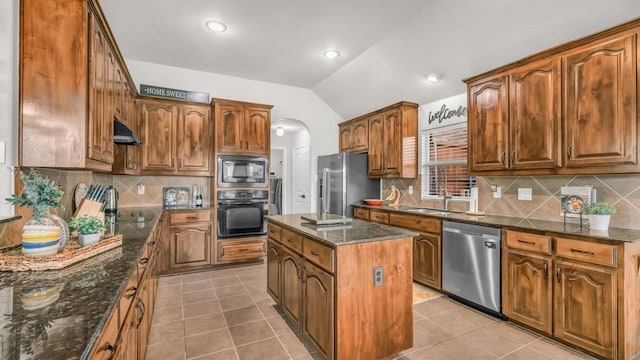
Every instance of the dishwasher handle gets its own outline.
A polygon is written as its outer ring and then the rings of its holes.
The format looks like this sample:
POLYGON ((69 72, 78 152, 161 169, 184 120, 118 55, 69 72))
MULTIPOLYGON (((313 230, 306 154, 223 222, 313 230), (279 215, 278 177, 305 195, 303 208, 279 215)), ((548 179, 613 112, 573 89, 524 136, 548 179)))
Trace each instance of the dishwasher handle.
POLYGON ((491 234, 478 233, 466 231, 461 231, 463 230, 447 227, 443 227, 443 232, 447 232, 461 234, 470 236, 475 237, 492 240, 499 240, 499 237, 491 234))

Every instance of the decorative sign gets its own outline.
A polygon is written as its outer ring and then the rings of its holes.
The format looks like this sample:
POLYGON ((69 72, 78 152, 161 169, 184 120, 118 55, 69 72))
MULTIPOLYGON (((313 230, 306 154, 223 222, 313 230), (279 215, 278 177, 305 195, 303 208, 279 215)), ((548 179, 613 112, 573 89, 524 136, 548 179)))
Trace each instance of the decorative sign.
POLYGON ((140 84, 140 91, 141 95, 151 96, 158 97, 182 100, 205 103, 209 103, 209 95, 208 93, 189 91, 161 87, 148 85, 140 84))
POLYGON ((426 104, 421 107, 426 113, 427 117, 423 123, 423 128, 433 128, 465 122, 467 121, 467 100, 466 93, 465 93, 454 96, 430 103, 426 104))

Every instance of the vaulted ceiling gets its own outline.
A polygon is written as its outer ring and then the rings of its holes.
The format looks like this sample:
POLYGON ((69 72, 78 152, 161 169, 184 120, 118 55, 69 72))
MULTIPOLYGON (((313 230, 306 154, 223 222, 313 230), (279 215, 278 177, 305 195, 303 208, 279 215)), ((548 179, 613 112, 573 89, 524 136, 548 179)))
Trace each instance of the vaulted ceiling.
POLYGON ((640 16, 640 0, 397 0, 326 0, 320 1, 298 0, 105 0, 101 4, 125 58, 300 87, 309 88, 345 119, 359 115, 400 100, 425 103, 466 91, 461 80, 559 44, 597 32, 640 16), (220 20, 229 27, 225 33, 212 33, 203 24, 210 19, 220 20), (433 71, 442 74, 442 81, 437 84, 426 83, 425 76, 433 71), (325 49, 337 49, 342 53, 337 59, 326 59, 321 55, 325 49))

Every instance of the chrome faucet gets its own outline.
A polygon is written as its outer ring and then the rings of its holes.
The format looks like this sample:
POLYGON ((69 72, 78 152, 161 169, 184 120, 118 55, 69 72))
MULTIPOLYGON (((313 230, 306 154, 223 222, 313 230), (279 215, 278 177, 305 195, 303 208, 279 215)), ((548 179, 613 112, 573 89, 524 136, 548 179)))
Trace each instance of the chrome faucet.
POLYGON ((448 211, 448 202, 452 197, 450 193, 448 191, 448 187, 446 170, 443 168, 439 168, 442 172, 443 178, 442 176, 443 182, 443 188, 444 186, 443 192, 441 188, 441 193, 443 197, 443 209, 444 211, 448 211))

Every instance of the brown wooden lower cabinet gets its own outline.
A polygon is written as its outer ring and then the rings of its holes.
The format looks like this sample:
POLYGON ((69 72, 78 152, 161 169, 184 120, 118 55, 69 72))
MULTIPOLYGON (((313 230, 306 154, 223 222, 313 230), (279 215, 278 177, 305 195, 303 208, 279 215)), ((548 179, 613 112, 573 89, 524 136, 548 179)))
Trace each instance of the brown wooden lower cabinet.
POLYGON ((441 236, 439 235, 422 233, 414 239, 413 262, 413 280, 436 289, 441 289, 441 236))
POLYGON ((334 246, 309 237, 303 233, 279 223, 275 226, 270 221, 269 226, 267 273, 269 294, 280 288, 280 293, 272 296, 291 322, 315 348, 319 357, 323 359, 379 359, 388 357, 413 346, 412 283, 412 238, 407 238, 334 246), (383 266, 385 281, 381 286, 373 287, 373 267, 383 266))
POLYGON ((321 356, 326 359, 333 359, 335 328, 334 320, 335 312, 334 287, 334 276, 309 262, 304 262, 303 289, 303 310, 302 333, 312 342, 321 356))
POLYGON ((540 331, 549 336, 603 358, 625 360, 633 358, 640 352, 640 340, 637 336, 640 331, 640 318, 637 309, 640 293, 640 273, 637 268, 640 263, 640 243, 629 243, 613 241, 598 241, 594 239, 564 238, 505 229, 503 237, 507 240, 503 252, 503 312, 510 320, 540 331))
POLYGON ((128 281, 119 298, 115 307, 108 316, 108 320, 90 354, 89 359, 103 360, 110 359, 141 360, 145 358, 147 345, 157 289, 161 245, 159 241, 162 229, 161 223, 158 223, 152 231, 147 240, 147 245, 140 256, 128 281))

